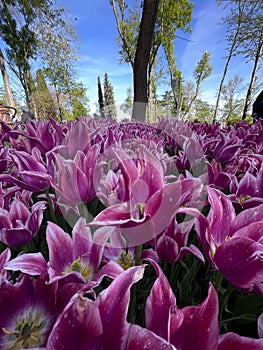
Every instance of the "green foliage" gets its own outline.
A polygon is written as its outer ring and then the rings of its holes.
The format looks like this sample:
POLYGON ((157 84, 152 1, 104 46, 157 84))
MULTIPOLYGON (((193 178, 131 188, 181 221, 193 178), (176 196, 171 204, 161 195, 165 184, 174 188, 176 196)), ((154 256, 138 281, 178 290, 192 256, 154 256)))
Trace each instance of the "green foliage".
POLYGON ((225 2, 218 0, 218 4, 228 8, 228 15, 223 18, 223 22, 227 27, 227 34, 226 39, 229 46, 229 54, 224 73, 218 94, 217 108, 218 107, 219 99, 224 80, 230 59, 235 55, 242 55, 246 60, 246 62, 252 61, 253 63, 250 80, 243 108, 242 119, 246 118, 251 99, 252 92, 256 81, 256 76, 260 66, 260 61, 262 60, 263 46, 263 30, 262 23, 263 19, 262 2, 260 1, 234 0, 225 2))
MULTIPOLYGON (((193 73, 193 77, 195 78, 195 88, 193 84, 189 84, 190 91, 188 91, 189 94, 186 109, 184 113, 184 118, 187 114, 190 120, 190 118, 192 113, 191 112, 194 102, 195 102, 199 95, 201 84, 211 73, 212 71, 212 67, 210 64, 210 53, 206 52, 205 52, 202 56, 200 60, 199 60, 195 69, 193 73)), ((195 120, 196 116, 194 116, 195 120)))
POLYGON ((176 105, 174 99, 172 90, 168 90, 170 91, 166 91, 162 94, 161 98, 159 98, 157 102, 158 114, 159 117, 169 118, 170 117, 174 117, 176 114, 176 105))
MULTIPOLYGON (((28 104, 31 105, 32 81, 30 71, 31 65, 30 61, 36 58, 36 54, 37 40, 35 32, 30 27, 31 24, 37 16, 35 9, 30 6, 28 2, 22 0, 10 1, 0 2, 0 37, 6 44, 6 53, 9 66, 20 81, 25 93, 28 104)), ((36 5, 37 9, 41 8, 46 5, 46 1, 42 0, 36 5)))
POLYGON ((48 92, 47 84, 50 85, 56 101, 57 111, 59 115, 59 119, 63 119, 63 114, 75 112, 77 116, 87 112, 86 104, 87 104, 86 90, 82 86, 77 83, 77 76, 75 67, 75 63, 77 59, 77 46, 78 40, 71 21, 65 17, 65 12, 63 8, 57 8, 55 2, 51 0, 34 0, 30 1, 24 0, 8 0, 0 3, 0 36, 6 44, 7 63, 18 78, 23 88, 29 108, 39 113, 39 117, 46 117, 47 114, 54 115, 55 111, 52 101, 52 97, 48 92), (42 67, 43 77, 37 77, 38 83, 42 86, 35 86, 32 71, 33 62, 36 58, 42 62, 42 67), (46 78, 48 83, 42 81, 46 78))
POLYGON ((127 96, 124 102, 121 106, 122 111, 123 109, 124 114, 127 114, 129 116, 133 115, 132 114, 133 101, 132 94, 132 90, 133 89, 129 88, 127 90, 127 96))
POLYGON ((212 71, 212 67, 210 64, 210 59, 211 55, 209 52, 205 52, 202 56, 200 60, 198 62, 197 66, 194 71, 193 75, 196 81, 196 85, 200 85, 201 82, 211 75, 212 71))
POLYGON ((197 119, 200 123, 207 122, 211 124, 213 121, 213 106, 206 102, 201 100, 202 99, 196 99, 194 103, 194 112, 193 116, 192 121, 197 119))
POLYGON ((239 98, 238 97, 239 93, 243 90, 243 86, 242 85, 243 79, 239 76, 235 76, 234 78, 229 80, 222 88, 222 99, 224 104, 223 107, 223 111, 222 116, 223 120, 228 122, 229 123, 234 123, 241 119, 244 104, 244 100, 239 98))
POLYGON ((77 49, 72 44, 78 42, 76 34, 71 23, 67 23, 63 18, 64 9, 55 9, 53 13, 49 14, 51 21, 47 18, 43 21, 37 23, 38 37, 38 48, 44 69, 45 74, 51 84, 55 86, 58 93, 63 93, 68 92, 70 84, 76 80, 76 72, 75 63, 77 60, 77 49), (53 48, 47 51, 47 47, 53 48))
POLYGON ((83 85, 82 83, 78 82, 71 84, 70 89, 67 95, 65 95, 66 102, 65 105, 65 114, 67 118, 67 119, 71 119, 79 117, 84 115, 88 115, 89 108, 88 107, 88 103, 89 101, 86 95, 86 89, 83 85))
MULTIPOLYGON (((150 64, 153 65, 158 49, 162 44, 169 51, 170 57, 172 60, 173 50, 171 49, 173 46, 173 41, 176 36, 176 30, 180 29, 184 31, 190 31, 189 21, 191 20, 193 4, 187 0, 180 1, 178 0, 161 0, 159 6, 153 42, 152 46, 150 64)), ((110 2, 113 8, 119 34, 117 40, 120 50, 121 60, 129 63, 133 66, 137 43, 140 24, 142 6, 140 1, 134 1, 132 8, 128 6, 127 2, 120 0, 111 0, 110 2)))
POLYGON ((263 17, 262 6, 262 2, 258 1, 237 0, 233 0, 228 2, 217 1, 219 5, 223 5, 229 8, 229 14, 223 18, 223 22, 227 25, 227 34, 226 38, 228 43, 231 43, 234 38, 236 41, 236 47, 235 54, 241 54, 248 60, 255 60, 255 52, 257 49, 259 43, 263 41, 262 34, 262 27, 263 17), (234 36, 237 31, 237 37, 234 36), (238 12, 239 16, 236 16, 238 12))
POLYGON ((7 105, 7 101, 5 93, 4 88, 1 88, 0 86, 0 104, 7 105))
POLYGON ((34 94, 34 100, 36 104, 38 118, 45 119, 49 117, 51 117, 55 118, 56 114, 56 112, 55 103, 51 93, 47 86, 43 72, 40 68, 36 72, 36 90, 34 94))
POLYGON ((113 87, 109 80, 108 75, 109 74, 105 73, 104 78, 104 94, 105 110, 105 114, 106 116, 109 115, 113 117, 117 116, 116 115, 116 108, 115 104, 113 87))

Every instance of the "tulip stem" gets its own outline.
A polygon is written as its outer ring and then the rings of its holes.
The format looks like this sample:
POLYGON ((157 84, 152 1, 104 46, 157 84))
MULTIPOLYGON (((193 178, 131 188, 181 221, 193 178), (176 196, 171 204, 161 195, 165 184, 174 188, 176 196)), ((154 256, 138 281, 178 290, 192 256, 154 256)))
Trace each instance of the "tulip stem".
MULTIPOLYGON (((132 323, 135 323, 136 319, 136 285, 133 285, 131 289, 130 306, 129 305, 128 316, 128 321, 132 323)), ((136 247, 135 265, 137 266, 140 265, 141 254, 142 250, 142 244, 136 247)))
POLYGON ((217 272, 215 283, 215 288, 218 293, 219 291, 219 290, 221 286, 221 284, 223 280, 223 276, 219 270, 217 272))
POLYGON ((140 264, 142 249, 142 244, 141 244, 137 246, 136 249, 135 265, 137 266, 141 265, 140 264))
POLYGON ((45 190, 45 192, 49 208, 50 217, 52 221, 53 222, 57 224, 57 218, 56 218, 52 202, 48 190, 45 190))

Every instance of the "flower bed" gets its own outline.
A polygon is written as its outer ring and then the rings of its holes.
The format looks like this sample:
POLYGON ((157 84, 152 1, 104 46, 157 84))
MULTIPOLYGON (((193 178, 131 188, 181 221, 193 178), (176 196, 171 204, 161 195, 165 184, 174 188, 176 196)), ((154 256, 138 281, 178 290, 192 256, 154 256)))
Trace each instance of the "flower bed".
POLYGON ((245 122, 226 127, 215 124, 184 123, 176 120, 161 120, 155 124, 84 118, 60 124, 51 119, 47 121, 32 121, 23 126, 10 127, 2 122, 0 150, 0 296, 0 349, 97 350, 168 349, 193 350, 263 349, 263 120, 250 125, 245 122))

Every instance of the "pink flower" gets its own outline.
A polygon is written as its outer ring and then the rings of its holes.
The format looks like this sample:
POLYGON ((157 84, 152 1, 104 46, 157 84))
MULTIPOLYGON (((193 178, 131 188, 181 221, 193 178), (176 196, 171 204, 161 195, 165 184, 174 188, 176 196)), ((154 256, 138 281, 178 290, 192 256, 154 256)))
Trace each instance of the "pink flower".
POLYGON ((111 225, 120 227, 122 231, 129 239, 129 246, 135 246, 138 244, 148 242, 164 231, 176 214, 180 206, 190 206, 200 200, 203 187, 201 180, 192 178, 189 178, 166 184, 162 188, 155 192, 149 197, 148 194, 149 192, 146 187, 148 182, 142 183, 140 180, 132 182, 130 190, 130 200, 126 202, 108 207, 96 216, 90 225, 111 225))
POLYGON ((37 233, 40 227, 43 217, 43 213, 46 207, 45 202, 41 201, 33 204, 28 191, 22 193, 18 192, 12 201, 10 205, 0 208, 0 241, 11 247, 20 246, 24 245, 32 239, 37 233))
POLYGON ((219 311, 217 294, 213 286, 210 285, 207 298, 199 305, 195 306, 187 306, 180 310, 176 304, 176 299, 167 280, 160 267, 154 261, 150 261, 154 268, 157 274, 157 278, 148 297, 146 305, 146 328, 168 341, 169 343, 174 345, 177 350, 192 350, 193 348, 197 350, 232 350, 234 345, 237 349, 248 350, 254 349, 258 350, 262 349, 263 343, 263 339, 253 339, 240 336, 234 333, 228 333, 218 336, 218 311, 219 311))
POLYGON ((70 301, 62 313, 58 318, 48 339, 46 350, 60 350, 63 346, 63 349, 68 350, 76 349, 80 350, 93 349, 104 349, 125 350, 160 349, 175 350, 175 348, 164 339, 158 336, 152 332, 137 325, 128 323, 126 319, 130 297, 130 290, 131 286, 143 277, 144 267, 140 266, 138 267, 133 267, 123 272, 117 277, 114 280, 108 288, 100 293, 94 301, 86 297, 81 293, 76 294, 70 301))
MULTIPOLYGON (((196 228, 206 256, 215 268, 219 269, 220 271, 229 282, 239 289, 250 292, 260 292, 263 296, 263 246, 262 242, 263 224, 263 204, 256 207, 247 209, 236 215, 235 210, 230 199, 225 195, 219 191, 208 187, 208 200, 211 207, 209 212, 207 218, 199 214, 196 228)), ((184 210, 190 214, 190 210, 184 210)))

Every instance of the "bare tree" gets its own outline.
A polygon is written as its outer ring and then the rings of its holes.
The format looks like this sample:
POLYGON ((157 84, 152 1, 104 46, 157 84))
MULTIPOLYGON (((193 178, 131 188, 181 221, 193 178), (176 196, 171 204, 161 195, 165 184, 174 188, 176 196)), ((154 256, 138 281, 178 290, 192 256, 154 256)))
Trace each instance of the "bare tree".
MULTIPOLYGON (((227 32, 228 34, 226 39, 230 44, 227 58, 222 77, 217 95, 217 98, 214 113, 214 120, 216 119, 219 107, 220 99, 224 83, 226 77, 230 62, 236 51, 240 43, 238 39, 240 34, 241 24, 243 20, 243 16, 245 4, 242 2, 238 2, 237 8, 231 10, 230 15, 224 19, 224 23, 227 23, 227 32)), ((218 3, 222 3, 219 0, 218 3)))
POLYGON ((262 58, 263 46, 263 28, 262 26, 260 33, 257 49, 255 55, 253 68, 249 85, 246 96, 243 113, 242 118, 243 120, 246 119, 248 111, 251 101, 251 97, 254 84, 255 84, 257 71, 259 66, 260 59, 262 58))
POLYGON ((244 109, 242 119, 246 118, 251 99, 251 94, 256 80, 256 76, 259 66, 260 61, 262 58, 263 36, 263 29, 262 25, 263 11, 262 1, 233 0, 225 2, 221 0, 217 0, 218 4, 223 4, 227 7, 230 7, 230 14, 222 19, 227 26, 227 40, 230 44, 229 54, 219 89, 215 113, 215 117, 218 109, 220 94, 221 94, 224 81, 230 60, 234 55, 242 55, 246 60, 246 62, 254 62, 250 80, 244 105, 244 109))

